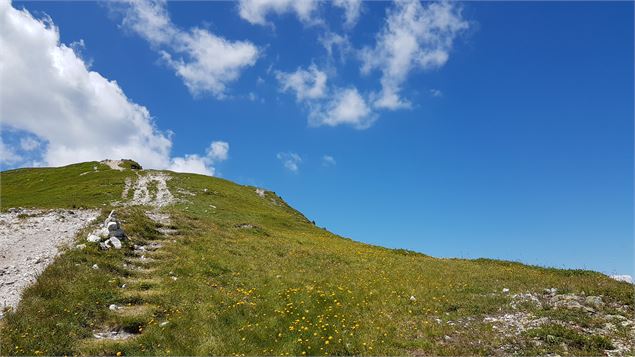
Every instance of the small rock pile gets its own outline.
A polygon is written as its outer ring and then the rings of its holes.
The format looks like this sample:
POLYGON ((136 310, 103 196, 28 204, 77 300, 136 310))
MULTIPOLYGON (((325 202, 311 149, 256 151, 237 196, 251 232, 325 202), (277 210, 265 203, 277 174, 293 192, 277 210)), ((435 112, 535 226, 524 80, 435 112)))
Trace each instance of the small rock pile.
POLYGON ((111 248, 118 249, 122 249, 122 240, 126 238, 125 233, 121 227, 120 223, 117 219, 115 211, 111 211, 101 228, 96 229, 87 236, 87 241, 93 243, 99 243, 100 248, 103 250, 107 250, 111 248))

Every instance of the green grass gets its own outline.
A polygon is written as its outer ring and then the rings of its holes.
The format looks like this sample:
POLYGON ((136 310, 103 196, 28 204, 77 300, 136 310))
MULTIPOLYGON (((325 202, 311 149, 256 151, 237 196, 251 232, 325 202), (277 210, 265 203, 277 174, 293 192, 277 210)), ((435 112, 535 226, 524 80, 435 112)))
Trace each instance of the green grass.
POLYGON ((0 176, 0 208, 3 212, 12 207, 57 208, 99 208, 113 201, 120 200, 125 177, 135 177, 131 170, 123 171, 112 170, 107 166, 98 162, 88 162, 55 168, 19 169, 2 172, 0 176), (95 171, 95 167, 100 171, 95 171))
MULTIPOLYGON (((552 286, 563 292, 603 296, 606 303, 628 304, 632 315, 633 287, 593 272, 549 269, 493 260, 440 259, 405 250, 393 250, 344 239, 316 226, 270 191, 263 200, 250 187, 200 175, 174 174, 168 184, 175 195, 179 187, 197 195, 179 197, 186 200, 166 208, 180 234, 165 241, 154 223, 143 214, 144 207, 117 208, 133 244, 158 240, 164 244, 146 273, 134 273, 123 268, 123 262, 130 257, 130 250, 100 252, 93 246, 81 251, 72 250, 59 257, 24 295, 21 306, 2 320, 0 354, 61 354, 194 355, 387 355, 422 354, 453 355, 495 354, 505 341, 482 317, 509 310, 510 296, 500 293, 503 286, 517 292, 539 292, 552 286), (143 331, 131 340, 102 342, 90 339, 92 331, 110 326, 143 331), (107 309, 113 303, 145 308, 134 315, 116 314, 107 309), (89 268, 96 263, 101 267, 98 271, 89 268), (457 323, 472 318, 469 325, 457 323), (253 228, 239 227, 249 223, 253 228)), ((2 172, 1 193, 3 207, 102 207, 105 213, 111 200, 120 200, 124 178, 135 173, 107 170, 79 176, 81 172, 92 170, 94 162, 53 169, 28 169, 2 172)), ((571 343, 570 350, 583 354, 601 354, 609 345, 603 340, 548 326, 520 336, 519 347, 527 340, 554 335, 558 343, 545 343, 539 353, 560 352, 560 342, 571 343)), ((584 315, 562 316, 560 312, 544 311, 543 315, 584 322, 584 315)))

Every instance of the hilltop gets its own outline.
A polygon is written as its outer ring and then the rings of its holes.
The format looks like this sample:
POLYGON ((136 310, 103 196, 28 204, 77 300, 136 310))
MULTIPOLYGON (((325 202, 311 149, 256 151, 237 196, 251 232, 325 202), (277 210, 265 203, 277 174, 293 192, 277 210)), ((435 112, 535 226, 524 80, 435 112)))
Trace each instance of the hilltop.
MULTIPOLYGON (((315 225, 273 192, 208 176, 142 169, 135 161, 82 163, 56 168, 30 168, 2 172, 0 184, 1 226, 17 231, 42 225, 51 216, 53 224, 70 237, 60 254, 48 257, 36 281, 24 290, 16 309, 7 309, 0 323, 0 355, 372 355, 504 355, 511 354, 632 355, 635 351, 634 286, 591 271, 550 269, 487 259, 441 259, 401 249, 387 249, 343 238, 315 225), (91 242, 86 237, 104 235, 91 242)), ((24 239, 54 239, 50 234, 32 235, 24 239)))

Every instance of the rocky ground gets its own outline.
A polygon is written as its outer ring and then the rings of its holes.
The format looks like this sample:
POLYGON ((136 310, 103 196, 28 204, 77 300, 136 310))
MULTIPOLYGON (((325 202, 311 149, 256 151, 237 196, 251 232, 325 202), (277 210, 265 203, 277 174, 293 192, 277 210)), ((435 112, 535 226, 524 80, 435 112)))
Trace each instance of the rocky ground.
POLYGON ((14 308, 19 301, 21 292, 29 285, 35 281, 37 277, 44 269, 59 253, 61 247, 72 243, 77 233, 93 221, 98 215, 98 211, 92 210, 56 210, 50 211, 21 209, 17 208, 0 214, 0 305, 1 311, 9 307, 14 308))
POLYGON ((539 293, 530 292, 511 294, 507 288, 501 293, 509 296, 508 309, 497 314, 486 316, 481 322, 471 318, 460 321, 448 322, 454 325, 461 326, 461 330, 469 329, 471 324, 482 323, 490 324, 507 343, 500 346, 499 354, 516 354, 520 351, 534 350, 540 355, 541 348, 554 344, 558 347, 560 354, 567 355, 572 344, 578 343, 582 339, 604 338, 610 342, 611 347, 604 350, 606 356, 628 356, 635 352, 635 317, 632 305, 624 305, 607 301, 601 296, 590 296, 558 292, 556 288, 548 288, 539 293), (572 337, 565 337, 557 332, 569 331, 564 334, 572 337))

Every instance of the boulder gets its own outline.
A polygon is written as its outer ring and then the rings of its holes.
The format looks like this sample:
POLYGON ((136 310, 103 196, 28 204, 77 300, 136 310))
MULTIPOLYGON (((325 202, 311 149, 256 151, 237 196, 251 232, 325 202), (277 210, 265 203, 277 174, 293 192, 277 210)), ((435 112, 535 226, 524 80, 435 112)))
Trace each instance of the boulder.
POLYGON ((100 237, 92 233, 88 235, 87 240, 88 242, 95 243, 100 241, 101 239, 100 237))
POLYGON ((604 304, 601 297, 599 296, 588 296, 587 298, 586 296, 585 303, 588 305, 599 307, 603 305, 604 304))
POLYGON ((106 241, 99 243, 100 249, 104 250, 108 250, 111 247, 109 243, 109 240, 106 240, 106 241))
POLYGON ((113 248, 117 249, 121 249, 122 248, 122 244, 120 240, 119 239, 115 237, 111 237, 108 241, 112 244, 113 248))

